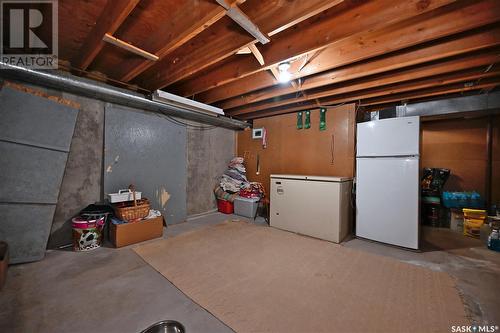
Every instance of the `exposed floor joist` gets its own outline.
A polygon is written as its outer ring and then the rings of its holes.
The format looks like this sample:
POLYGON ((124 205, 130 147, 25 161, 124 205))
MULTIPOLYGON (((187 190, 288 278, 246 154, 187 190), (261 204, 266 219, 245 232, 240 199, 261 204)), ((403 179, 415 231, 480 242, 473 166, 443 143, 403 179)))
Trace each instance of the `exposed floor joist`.
POLYGON ((454 92, 462 91, 475 90, 487 87, 495 86, 500 83, 500 69, 493 72, 485 73, 483 68, 478 68, 429 78, 368 89, 351 93, 342 94, 321 99, 292 105, 282 108, 271 109, 258 112, 240 114, 239 118, 244 119, 250 119, 299 111, 344 103, 362 101, 360 104, 364 106, 363 101, 375 98, 379 98, 382 100, 386 98, 392 101, 399 101, 407 99, 446 94, 451 90, 454 92), (473 81, 480 79, 477 83, 473 81))
MULTIPOLYGON (((267 66, 275 66, 294 57, 325 47, 348 37, 361 33, 379 28, 408 19, 454 2, 453 0, 441 0, 428 2, 426 7, 418 7, 414 1, 380 0, 381 1, 362 2, 354 6, 348 6, 344 3, 336 7, 321 20, 312 19, 299 24, 296 29, 287 30, 273 38, 273 42, 263 46, 260 50, 266 60, 267 66)), ((263 69, 250 59, 242 57, 234 57, 234 60, 185 82, 168 88, 172 92, 185 96, 196 94, 211 88, 243 78, 263 69)), ((152 86, 160 86, 172 84, 174 80, 155 80, 152 86)), ((461 10, 462 16, 468 14, 465 10, 461 10)), ((470 12, 477 10, 477 6, 473 6, 470 12)), ((313 67, 309 65, 305 67, 313 67)))
MULTIPOLYGON (((366 102, 412 93, 412 99, 418 99, 420 93, 433 94, 423 98, 442 95, 442 86, 459 89, 461 83, 492 80, 497 70, 496 66, 482 74, 474 72, 497 62, 500 44, 500 2, 495 0, 385 0, 369 1, 347 0, 289 0, 285 1, 267 0, 256 1, 228 0, 195 1, 187 0, 115 0, 94 0, 70 6, 62 2, 61 31, 71 31, 71 36, 61 35, 61 66, 83 75, 88 75, 113 84, 147 92, 164 86, 166 91, 223 108, 227 113, 238 118, 250 119, 277 112, 285 113, 302 108, 344 101, 366 102), (232 8, 243 14, 243 22, 234 21, 227 13, 232 8), (289 73, 277 73, 277 66, 284 62, 290 63, 289 73), (77 18, 72 18, 74 6, 83 14, 77 18), (285 74, 291 77, 290 83, 280 82, 285 74), (106 38, 121 47, 102 43, 106 38), (258 44, 256 38, 267 44, 258 44)), ((482 92, 496 89, 492 82, 482 92)))
POLYGON ((413 66, 407 69, 401 69, 393 71, 385 72, 381 74, 369 76, 365 78, 339 84, 330 85, 308 91, 306 96, 292 96, 278 100, 270 100, 269 102, 259 103, 234 109, 226 110, 232 115, 236 115, 253 112, 296 103, 334 95, 344 93, 401 82, 427 77, 483 66, 485 71, 490 64, 500 62, 500 50, 498 48, 487 53, 474 53, 464 56, 442 60, 424 65, 417 66, 413 66))
MULTIPOLYGON (((302 83, 302 89, 306 90, 361 77, 431 61, 486 48, 500 44, 500 28, 495 26, 488 29, 479 29, 468 33, 457 35, 450 39, 430 42, 393 53, 386 56, 380 56, 372 59, 372 55, 377 56, 378 52, 372 53, 373 48, 365 48, 365 55, 367 60, 320 73, 316 75, 305 77, 302 83)), ((293 88, 277 84, 264 76, 259 72, 244 80, 238 80, 232 83, 208 91, 197 96, 197 100, 210 103, 227 98, 221 102, 217 103, 220 108, 228 109, 296 92, 293 88), (248 94, 243 93, 250 90, 248 94), (273 88, 262 90, 269 87, 273 88), (227 99, 233 96, 237 97, 227 99)), ((346 53, 345 56, 355 60, 357 52, 353 53, 346 53)), ((395 43, 404 48, 405 43, 399 43, 395 39, 395 43)), ((411 34, 415 39, 420 37, 416 34, 411 34)))
POLYGON ((110 2, 109 0, 87 38, 83 44, 78 54, 77 58, 72 61, 73 66, 84 71, 89 66, 104 46, 103 36, 107 33, 113 35, 140 1, 141 0, 115 0, 110 2))
MULTIPOLYGON (((237 30, 229 30, 227 26, 218 25, 213 27, 212 31, 197 40, 171 55, 170 59, 162 61, 137 78, 137 84, 152 90, 166 86, 192 75, 234 54, 240 49, 254 42, 254 38, 247 34, 243 35, 237 30), (171 59, 178 59, 174 63, 171 59)), ((320 0, 310 0, 306 1, 296 0, 288 1, 286 6, 271 0, 262 0, 254 8, 247 1, 240 7, 252 21, 264 32, 271 36, 289 26, 290 22, 299 22, 310 17, 310 12, 328 6, 333 7, 342 1, 320 0)), ((263 54, 265 59, 267 55, 263 54)))

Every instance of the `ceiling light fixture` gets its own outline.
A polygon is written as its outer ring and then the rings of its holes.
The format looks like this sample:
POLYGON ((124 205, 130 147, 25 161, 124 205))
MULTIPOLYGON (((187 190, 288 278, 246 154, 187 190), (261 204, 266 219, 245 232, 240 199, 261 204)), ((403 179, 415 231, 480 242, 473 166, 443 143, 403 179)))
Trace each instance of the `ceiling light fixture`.
POLYGON ((291 79, 291 75, 289 71, 288 71, 290 67, 290 63, 288 62, 283 62, 278 65, 279 77, 279 81, 284 83, 285 82, 289 82, 291 79))

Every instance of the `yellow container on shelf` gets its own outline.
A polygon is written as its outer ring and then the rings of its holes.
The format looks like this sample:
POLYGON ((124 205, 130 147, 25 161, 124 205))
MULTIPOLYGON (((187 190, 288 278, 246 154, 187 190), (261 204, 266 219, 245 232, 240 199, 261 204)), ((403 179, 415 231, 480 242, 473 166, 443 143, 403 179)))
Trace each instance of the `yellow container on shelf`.
POLYGON ((480 229, 486 219, 487 215, 485 210, 471 209, 463 208, 464 218, 464 227, 463 229, 464 235, 476 238, 480 238, 480 229))

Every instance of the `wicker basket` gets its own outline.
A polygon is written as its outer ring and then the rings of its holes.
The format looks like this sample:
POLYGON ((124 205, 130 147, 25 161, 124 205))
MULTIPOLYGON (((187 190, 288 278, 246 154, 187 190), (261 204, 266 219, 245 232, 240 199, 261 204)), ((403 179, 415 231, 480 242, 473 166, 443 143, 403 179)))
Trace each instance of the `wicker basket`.
POLYGON ((116 217, 120 219, 128 222, 134 220, 141 219, 149 215, 150 205, 149 200, 145 198, 138 200, 136 200, 134 185, 130 185, 129 187, 132 191, 134 200, 130 202, 123 202, 114 204, 114 209, 116 217))

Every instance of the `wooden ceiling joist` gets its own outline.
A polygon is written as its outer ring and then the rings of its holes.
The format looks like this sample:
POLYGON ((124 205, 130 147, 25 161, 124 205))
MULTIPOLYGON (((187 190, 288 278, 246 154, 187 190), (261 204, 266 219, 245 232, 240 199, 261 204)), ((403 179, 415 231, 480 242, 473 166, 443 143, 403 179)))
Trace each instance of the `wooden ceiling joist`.
MULTIPOLYGON (((458 35, 449 38, 405 49, 397 52, 371 59, 378 54, 378 49, 367 47, 364 54, 369 59, 367 60, 320 73, 316 75, 305 77, 302 83, 302 90, 310 89, 374 74, 449 57, 495 46, 500 44, 500 27, 495 26, 487 29, 481 29, 458 35)), ((228 109, 292 93, 297 91, 289 86, 277 85, 275 81, 263 72, 259 72, 243 80, 238 80, 231 83, 208 91, 197 96, 197 100, 206 103, 212 103, 219 100, 224 100, 216 104, 221 108, 228 109), (234 98, 222 99, 235 96, 234 98), (271 86, 271 88, 262 90, 271 86)), ((356 59, 357 52, 352 53, 346 52, 342 58, 336 58, 330 64, 343 63, 344 59, 356 59)), ((389 45, 396 44, 402 47, 407 46, 398 39, 394 39, 389 45)), ((411 34, 415 39, 420 37, 416 34, 411 34)), ((319 63, 316 68, 321 67, 319 63)))
MULTIPOLYGON (((174 37, 170 39, 159 49, 155 53, 160 59, 165 57, 184 44, 211 26, 225 16, 225 9, 219 6, 207 13, 203 18, 195 21, 192 25, 185 29, 174 37)), ((145 71, 153 65, 153 63, 146 61, 141 62, 136 60, 119 66, 120 70, 114 76, 118 78, 122 81, 128 82, 145 71)), ((152 44, 151 41, 146 44, 152 44)))
POLYGON ((114 0, 112 1, 108 1, 102 12, 96 22, 94 26, 83 44, 77 57, 71 61, 72 66, 82 70, 86 70, 104 46, 103 36, 107 33, 113 35, 140 1, 141 0, 114 0))
POLYGON ((264 59, 262 55, 255 44, 250 44, 248 47, 251 52, 254 56, 261 66, 263 66, 265 63, 264 59))
MULTIPOLYGON (((254 38, 248 34, 244 34, 230 26, 222 24, 222 20, 211 28, 210 32, 202 33, 188 44, 172 53, 167 59, 162 60, 157 64, 144 73, 137 77, 136 82, 140 85, 151 90, 168 85, 183 79, 233 55, 240 49, 254 42, 254 38)), ((261 0, 254 2, 247 2, 240 6, 249 18, 264 32, 271 36, 290 26, 290 22, 300 22, 311 17, 309 13, 334 7, 343 0, 287 0, 286 5, 279 1, 273 0, 261 0)))
POLYGON ((429 88, 405 91, 399 94, 395 93, 391 95, 383 95, 380 97, 368 98, 364 99, 363 95, 347 97, 339 97, 335 99, 320 101, 320 103, 305 105, 299 105, 287 108, 266 111, 253 114, 248 114, 244 115, 240 118, 245 120, 266 117, 312 109, 318 108, 321 106, 325 107, 349 102, 358 103, 361 105, 371 105, 380 104, 384 105, 392 102, 397 105, 402 101, 411 101, 415 99, 421 99, 425 97, 430 97, 470 91, 479 91, 482 89, 494 87, 500 85, 500 77, 495 77, 482 80, 473 85, 464 84, 464 82, 457 83, 446 85, 433 85, 429 88))
POLYGON ((226 11, 226 15, 230 17, 234 21, 251 35, 258 41, 262 44, 266 44, 270 41, 269 36, 261 31, 258 26, 254 24, 251 20, 237 5, 233 3, 233 4, 225 0, 216 0, 217 3, 223 7, 226 11))
MULTIPOLYGON (((369 88, 361 90, 341 93, 317 99, 308 100, 301 103, 295 103, 262 110, 256 110, 248 109, 239 111, 239 117, 244 117, 249 114, 257 114, 258 112, 267 113, 274 109, 287 110, 296 110, 297 107, 304 109, 316 107, 318 105, 317 100, 322 105, 328 105, 347 102, 353 102, 369 98, 384 96, 409 91, 427 88, 438 87, 444 85, 475 80, 481 78, 488 78, 500 75, 500 69, 496 69, 486 73, 483 66, 479 68, 472 68, 456 72, 402 82, 369 88)), ((228 114, 234 116, 233 112, 228 114)))
MULTIPOLYGON (((348 37, 325 48, 317 57, 310 61, 297 76, 301 77, 314 74, 394 51, 459 33, 499 21, 500 17, 494 13, 500 11, 500 1, 488 1, 479 3, 467 3, 461 7, 454 5, 439 9, 434 12, 409 19, 383 28, 372 30, 362 34, 348 37)), ((206 86, 210 82, 217 82, 216 77, 209 81, 210 75, 219 73, 225 75, 233 70, 227 65, 219 67, 211 73, 204 75, 208 79, 203 82, 196 81, 184 83, 176 92, 180 93, 188 88, 201 89, 202 85, 206 86)), ((256 84, 250 75, 247 82, 236 77, 233 81, 236 85, 240 84, 240 89, 231 89, 240 94, 243 87, 254 90, 270 83, 261 79, 256 84)), ((203 94, 199 95, 197 100, 205 102, 213 102, 214 97, 210 96, 210 90, 203 94)), ((227 91, 227 84, 214 89, 216 98, 222 97, 221 91, 227 91)), ((492 37, 498 40, 498 34, 492 37)), ((232 66, 237 66, 236 61, 232 66)))
POLYGON ((271 100, 268 102, 263 102, 234 109, 224 110, 232 115, 236 115, 253 112, 309 100, 345 93, 402 82, 429 77, 441 74, 449 73, 482 66, 486 69, 489 65, 500 61, 500 49, 496 49, 486 53, 474 53, 467 55, 433 62, 425 65, 413 66, 409 68, 390 71, 356 80, 327 86, 306 91, 306 94, 299 97, 293 96, 279 100, 271 100))
MULTIPOLYGON (((350 6, 344 3, 320 20, 312 19, 301 23, 294 29, 287 30, 274 37, 272 43, 262 46, 260 50, 266 60, 267 66, 275 66, 296 56, 322 48, 340 41, 351 36, 354 45, 362 43, 361 48, 367 45, 355 35, 368 31, 381 28, 399 22, 403 21, 444 6, 454 2, 453 0, 442 0, 427 2, 427 7, 417 5, 418 1, 380 0, 376 1, 360 2, 350 6)), ((248 76, 263 69, 250 59, 242 57, 232 57, 235 59, 183 83, 169 87, 169 91, 185 96, 190 96, 207 90, 248 76)), ((469 6, 461 4, 463 6, 453 6, 446 10, 456 10, 459 19, 470 12, 485 9, 480 6, 469 6)), ((168 85, 176 81, 170 80, 156 80, 155 85, 168 85)), ((325 59, 322 52, 317 58, 325 59)), ((312 67, 310 63, 304 69, 312 67)), ((495 7, 494 3, 489 7, 495 7)))

